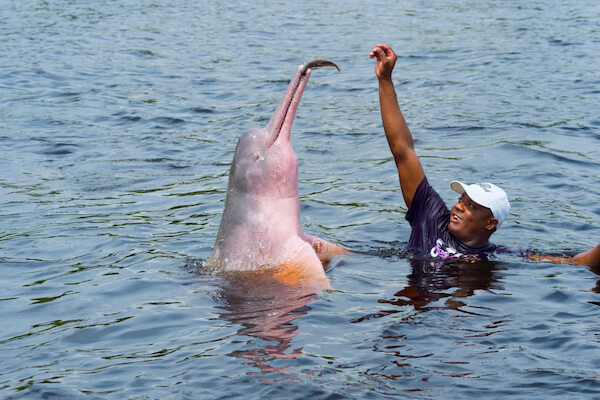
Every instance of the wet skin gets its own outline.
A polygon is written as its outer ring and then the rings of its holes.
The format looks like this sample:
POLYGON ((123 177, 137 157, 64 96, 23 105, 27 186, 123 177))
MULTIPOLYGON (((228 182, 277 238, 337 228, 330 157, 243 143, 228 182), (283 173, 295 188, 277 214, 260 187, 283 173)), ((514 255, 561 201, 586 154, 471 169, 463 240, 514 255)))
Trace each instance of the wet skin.
POLYGON ((486 245, 491 234, 496 230, 497 222, 489 209, 476 203, 465 193, 463 193, 456 204, 452 207, 448 227, 451 234, 464 243, 472 247, 480 247, 486 245))
POLYGON ((298 162, 290 140, 292 126, 301 97, 311 74, 311 68, 337 65, 327 60, 316 60, 299 67, 267 126, 261 129, 251 129, 242 134, 237 144, 230 170, 225 205, 212 254, 205 266, 224 271, 248 271, 269 270, 278 281, 288 285, 309 286, 317 290, 331 286, 324 272, 332 257, 347 252, 343 248, 315 236, 305 234, 301 225, 298 180, 298 162))

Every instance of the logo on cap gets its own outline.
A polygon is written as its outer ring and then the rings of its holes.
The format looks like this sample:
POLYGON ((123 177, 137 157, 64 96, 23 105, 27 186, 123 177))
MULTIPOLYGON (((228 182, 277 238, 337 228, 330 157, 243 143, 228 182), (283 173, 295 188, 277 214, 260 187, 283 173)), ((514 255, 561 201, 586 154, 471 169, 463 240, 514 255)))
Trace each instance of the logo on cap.
POLYGON ((478 183, 479 186, 486 192, 490 193, 492 188, 491 185, 489 183, 478 183))

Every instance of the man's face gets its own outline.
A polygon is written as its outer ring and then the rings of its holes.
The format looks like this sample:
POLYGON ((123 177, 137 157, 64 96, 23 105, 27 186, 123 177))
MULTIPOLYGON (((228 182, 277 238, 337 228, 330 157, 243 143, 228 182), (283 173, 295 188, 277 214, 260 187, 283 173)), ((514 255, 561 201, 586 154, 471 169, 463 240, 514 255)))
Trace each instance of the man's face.
POLYGON ((478 247, 486 244, 490 234, 494 231, 497 221, 493 216, 489 209, 476 203, 464 192, 459 199, 459 202, 452 207, 448 227, 449 230, 452 235, 466 244, 474 247, 478 247))

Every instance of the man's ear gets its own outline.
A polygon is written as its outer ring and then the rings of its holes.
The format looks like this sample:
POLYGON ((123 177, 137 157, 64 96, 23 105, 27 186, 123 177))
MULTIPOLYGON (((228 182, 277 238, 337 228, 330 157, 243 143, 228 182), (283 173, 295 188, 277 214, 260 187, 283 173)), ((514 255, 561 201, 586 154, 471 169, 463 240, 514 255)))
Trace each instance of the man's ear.
POLYGON ((490 231, 495 232, 498 226, 498 219, 493 217, 491 217, 488 221, 485 228, 490 231))

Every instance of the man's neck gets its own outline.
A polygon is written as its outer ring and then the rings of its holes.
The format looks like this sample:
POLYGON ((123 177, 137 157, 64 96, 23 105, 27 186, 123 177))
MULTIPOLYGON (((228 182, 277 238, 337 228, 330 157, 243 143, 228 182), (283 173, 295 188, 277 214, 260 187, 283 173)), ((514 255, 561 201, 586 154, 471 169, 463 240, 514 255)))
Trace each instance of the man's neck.
POLYGON ((469 240, 462 240, 458 238, 451 234, 451 235, 464 244, 472 248, 480 248, 488 245, 489 243, 489 237, 478 238, 474 238, 469 240))

